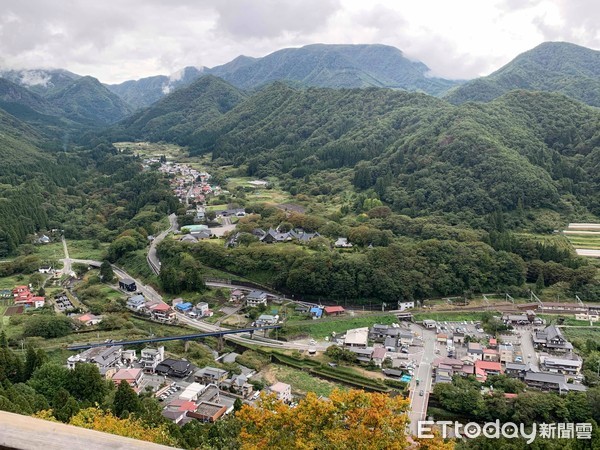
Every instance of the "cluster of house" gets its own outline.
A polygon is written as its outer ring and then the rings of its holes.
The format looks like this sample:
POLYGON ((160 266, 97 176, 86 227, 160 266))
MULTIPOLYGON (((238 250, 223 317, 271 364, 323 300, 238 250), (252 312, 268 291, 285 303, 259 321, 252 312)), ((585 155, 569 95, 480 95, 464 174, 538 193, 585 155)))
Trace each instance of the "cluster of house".
POLYGON ((204 203, 208 194, 216 193, 221 189, 217 186, 212 186, 208 183, 211 177, 208 173, 198 171, 185 164, 167 162, 162 164, 159 169, 160 172, 172 176, 170 183, 171 187, 176 195, 182 203, 204 203))
POLYGON ((39 308, 44 307, 45 303, 45 297, 37 295, 31 292, 30 286, 24 285, 14 287, 12 291, 15 306, 16 305, 22 305, 28 308, 39 308))
MULTIPOLYGON (((257 237, 260 242, 271 244, 276 243, 296 242, 305 243, 311 241, 312 239, 322 236, 317 232, 312 233, 299 229, 293 229, 289 231, 283 232, 276 229, 270 228, 266 231, 260 228, 252 230, 251 234, 257 237)), ((337 248, 351 248, 354 246, 344 237, 338 237, 333 246, 337 248)), ((241 233, 235 233, 227 242, 226 246, 231 247, 238 245, 238 241, 241 233)))
POLYGON ((268 294, 262 291, 257 290, 253 290, 246 294, 241 289, 236 289, 231 292, 230 296, 229 301, 238 304, 245 303, 247 307, 257 307, 261 305, 267 306, 268 294))
POLYGON ((185 242, 189 242, 194 243, 204 239, 208 239, 212 237, 212 233, 208 226, 200 224, 202 225, 187 225, 182 227, 182 231, 183 235, 180 239, 180 241, 185 242))
POLYGON ((530 309, 525 311, 525 313, 519 314, 504 314, 502 317, 502 321, 507 325, 515 326, 538 325, 543 325, 544 323, 543 319, 536 317, 536 313, 530 309))
MULTIPOLYGON (((455 358, 450 356, 437 358, 434 362, 434 383, 451 382, 453 376, 457 374, 463 376, 473 375, 481 382, 485 382, 490 375, 505 374, 512 377, 518 378, 530 387, 540 389, 557 391, 563 393, 571 391, 586 391, 586 386, 568 380, 573 378, 578 379, 582 368, 582 360, 572 352, 573 346, 566 339, 558 327, 551 325, 535 333, 533 337, 533 342, 536 349, 540 351, 539 365, 530 362, 534 355, 527 355, 525 362, 523 356, 517 353, 511 343, 498 343, 496 339, 490 338, 487 347, 475 342, 468 343, 466 355, 461 358, 455 358), (555 356, 559 352, 563 357, 555 356)), ((464 335, 456 332, 451 338, 453 343, 460 344, 464 343, 464 335)), ((447 337, 438 335, 438 340, 446 340, 447 337)))
POLYGON ((323 315, 332 316, 336 316, 340 315, 345 314, 345 309, 341 306, 338 305, 334 306, 306 306, 300 305, 295 309, 299 312, 306 313, 310 315, 314 319, 320 319, 323 315))
POLYGON ((336 340, 339 344, 356 355, 356 360, 363 363, 373 363, 380 368, 386 358, 390 358, 394 367, 402 367, 402 361, 406 361, 409 346, 413 344, 414 336, 410 330, 401 327, 397 324, 387 325, 375 324, 371 328, 365 327, 347 330, 344 336, 336 340))
POLYGON ((161 301, 146 299, 141 293, 128 298, 126 302, 126 307, 134 312, 150 316, 151 319, 159 322, 170 323, 174 322, 176 319, 176 313, 169 305, 161 301))
MULTIPOLYGON (((125 380, 138 394, 151 388, 154 396, 164 404, 162 415, 177 424, 182 425, 192 420, 198 420, 204 422, 213 422, 233 411, 235 399, 248 400, 255 399, 259 394, 248 381, 255 371, 240 365, 241 373, 237 375, 223 369, 210 366, 198 369, 186 360, 165 358, 164 347, 152 348, 144 348, 138 357, 135 350, 125 350, 120 344, 109 347, 96 347, 68 358, 67 367, 72 370, 78 363, 88 363, 95 364, 103 376, 118 385, 125 380)), ((283 383, 276 383, 267 389, 287 404, 292 401, 291 386, 283 383)), ((233 362, 237 354, 231 353, 224 362, 233 362)))
POLYGON ((172 300, 173 308, 178 311, 184 313, 193 318, 204 318, 213 316, 213 311, 209 309, 208 303, 204 302, 200 302, 195 305, 189 302, 186 302, 180 298, 172 300))
POLYGON ((535 303, 532 303, 517 305, 519 309, 526 311, 525 314, 530 317, 532 313, 558 314, 573 314, 577 320, 597 322, 600 321, 600 304, 586 304, 582 302, 539 302, 535 303))

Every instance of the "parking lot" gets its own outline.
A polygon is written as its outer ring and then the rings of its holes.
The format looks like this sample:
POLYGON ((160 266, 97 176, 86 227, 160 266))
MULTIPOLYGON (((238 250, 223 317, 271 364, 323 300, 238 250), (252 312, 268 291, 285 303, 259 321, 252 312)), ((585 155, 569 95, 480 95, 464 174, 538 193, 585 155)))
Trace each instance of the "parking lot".
POLYGON ((479 326, 478 322, 472 321, 457 321, 453 322, 441 321, 437 321, 436 332, 441 333, 447 332, 448 333, 461 332, 467 335, 471 335, 479 339, 488 337, 487 336, 483 329, 479 326))

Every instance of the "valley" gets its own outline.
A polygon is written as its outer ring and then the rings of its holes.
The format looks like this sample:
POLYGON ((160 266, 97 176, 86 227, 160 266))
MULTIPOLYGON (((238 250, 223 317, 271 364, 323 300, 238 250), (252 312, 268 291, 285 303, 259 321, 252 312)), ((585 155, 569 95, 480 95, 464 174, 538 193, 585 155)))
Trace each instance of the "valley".
POLYGON ((600 353, 600 234, 600 115, 595 97, 600 52, 566 43, 545 43, 521 55, 488 77, 457 82, 429 76, 426 64, 407 59, 400 50, 384 45, 314 45, 277 51, 261 58, 240 57, 216 68, 187 67, 175 76, 160 76, 111 85, 66 71, 45 71, 45 84, 28 85, 23 71, 0 71, 0 394, 0 409, 77 424, 87 414, 114 414, 113 420, 132 420, 157 442, 189 448, 224 448, 213 442, 222 438, 230 449, 240 445, 240 424, 268 404, 267 392, 281 400, 271 422, 307 406, 330 408, 319 396, 344 404, 359 395, 362 406, 379 401, 382 416, 392 418, 398 443, 417 434, 417 421, 427 418, 482 422, 495 417, 530 425, 546 420, 597 420, 600 353), (211 336, 180 338, 201 331, 211 336))

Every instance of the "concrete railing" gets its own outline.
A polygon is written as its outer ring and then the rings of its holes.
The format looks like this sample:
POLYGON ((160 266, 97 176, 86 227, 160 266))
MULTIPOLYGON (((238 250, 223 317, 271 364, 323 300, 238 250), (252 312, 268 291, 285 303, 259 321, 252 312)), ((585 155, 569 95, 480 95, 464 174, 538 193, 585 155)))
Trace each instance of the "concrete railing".
POLYGON ((172 447, 165 446, 87 429, 6 412, 0 410, 0 448, 5 449, 36 450, 42 449, 47 450, 81 449, 90 450, 103 450, 107 449, 114 450, 124 449, 131 450, 172 450, 172 447))

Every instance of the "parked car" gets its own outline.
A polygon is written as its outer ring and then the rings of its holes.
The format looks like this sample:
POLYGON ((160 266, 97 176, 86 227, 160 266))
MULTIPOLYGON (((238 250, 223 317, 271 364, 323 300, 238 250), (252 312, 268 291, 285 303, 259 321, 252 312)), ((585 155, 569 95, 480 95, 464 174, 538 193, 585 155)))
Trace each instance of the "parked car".
POLYGON ((419 395, 422 396, 424 395, 424 390, 420 390, 419 395))

